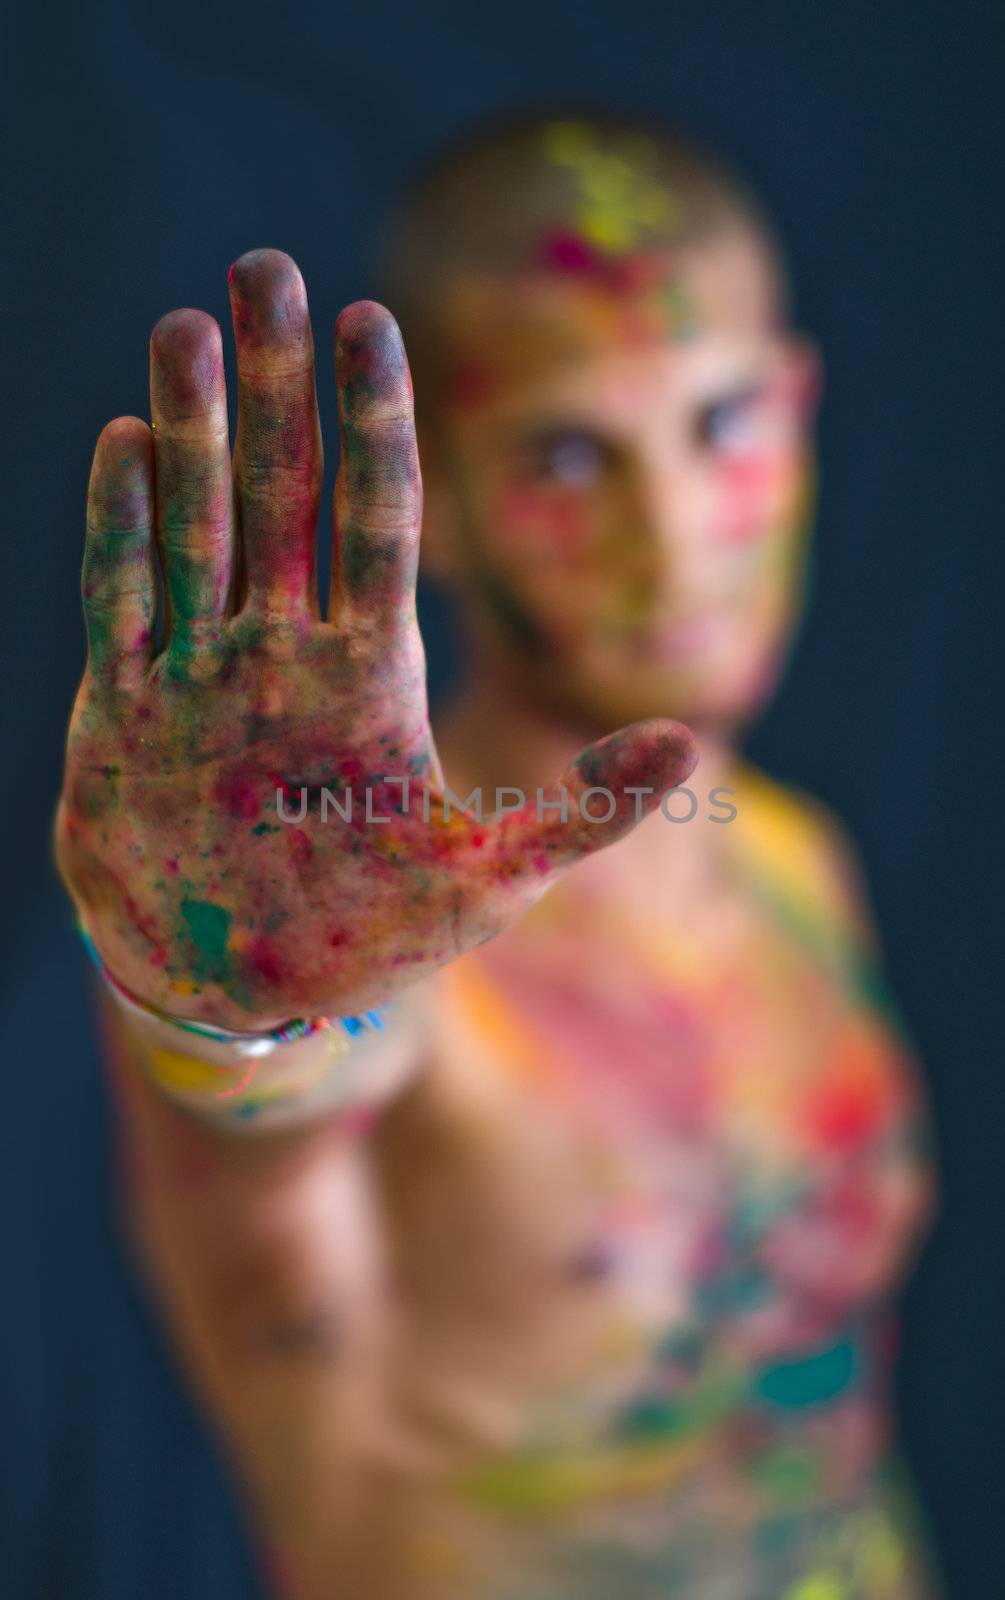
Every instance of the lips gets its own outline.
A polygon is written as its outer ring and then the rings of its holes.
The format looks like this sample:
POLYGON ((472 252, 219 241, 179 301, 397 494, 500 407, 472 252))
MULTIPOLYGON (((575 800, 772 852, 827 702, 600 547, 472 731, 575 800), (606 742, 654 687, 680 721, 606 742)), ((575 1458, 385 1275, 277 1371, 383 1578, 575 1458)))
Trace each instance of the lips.
POLYGON ((727 613, 720 611, 708 611, 689 618, 679 620, 643 635, 639 640, 639 648, 650 658, 666 662, 679 662, 705 654, 719 645, 732 626, 727 613))

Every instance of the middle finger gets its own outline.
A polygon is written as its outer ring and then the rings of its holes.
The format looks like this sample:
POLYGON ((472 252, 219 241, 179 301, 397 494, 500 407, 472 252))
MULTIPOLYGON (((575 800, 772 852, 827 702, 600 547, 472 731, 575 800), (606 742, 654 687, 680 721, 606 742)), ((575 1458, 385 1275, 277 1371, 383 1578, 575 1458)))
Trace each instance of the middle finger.
POLYGON ((313 341, 304 282, 295 262, 282 252, 264 249, 246 253, 230 269, 230 293, 238 360, 239 411, 235 449, 235 484, 242 537, 248 607, 269 624, 317 616, 314 572, 317 516, 322 472, 322 447, 315 392, 313 341))

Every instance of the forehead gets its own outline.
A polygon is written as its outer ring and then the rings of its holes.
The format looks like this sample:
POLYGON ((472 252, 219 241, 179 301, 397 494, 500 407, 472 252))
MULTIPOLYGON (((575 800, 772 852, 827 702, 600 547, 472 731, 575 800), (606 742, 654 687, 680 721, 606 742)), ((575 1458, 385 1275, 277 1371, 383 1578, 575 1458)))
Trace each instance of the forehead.
POLYGON ((732 372, 776 344, 782 323, 780 283, 766 248, 750 232, 738 230, 727 238, 649 255, 621 259, 603 271, 541 271, 507 276, 459 276, 452 281, 437 308, 447 409, 466 414, 505 404, 507 408, 544 396, 590 392, 595 403, 625 403, 629 397, 676 382, 728 380, 732 372))

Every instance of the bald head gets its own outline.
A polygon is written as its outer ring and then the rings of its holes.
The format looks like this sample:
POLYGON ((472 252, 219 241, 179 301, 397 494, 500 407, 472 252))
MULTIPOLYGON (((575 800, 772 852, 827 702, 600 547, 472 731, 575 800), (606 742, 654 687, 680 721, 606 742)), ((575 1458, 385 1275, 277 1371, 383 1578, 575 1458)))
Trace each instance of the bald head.
POLYGON ((757 314, 774 321, 784 315, 786 296, 784 269, 774 235, 752 194, 715 160, 668 132, 612 117, 535 116, 493 125, 445 153, 414 182, 401 201, 385 247, 385 297, 402 324, 415 374, 418 407, 439 403, 450 358, 456 303, 476 308, 496 295, 533 288, 554 300, 564 288, 590 295, 595 303, 628 303, 657 314, 686 336, 691 306, 673 303, 676 262, 723 245, 738 246, 750 264, 748 301, 757 301, 757 314))

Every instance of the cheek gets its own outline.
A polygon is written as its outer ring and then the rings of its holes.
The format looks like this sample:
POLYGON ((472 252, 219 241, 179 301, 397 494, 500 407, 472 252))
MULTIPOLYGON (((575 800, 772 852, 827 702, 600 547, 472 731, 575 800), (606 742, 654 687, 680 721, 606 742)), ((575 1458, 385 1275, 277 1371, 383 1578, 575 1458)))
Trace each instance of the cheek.
POLYGON ((500 487, 495 500, 495 523, 504 535, 507 546, 561 562, 575 564, 596 549, 597 510, 580 491, 543 490, 524 484, 510 484, 500 487))
POLYGON ((798 462, 788 454, 767 453, 741 456, 723 463, 717 474, 715 528, 717 534, 725 543, 746 545, 760 538, 776 535, 791 518, 799 481, 798 462))

